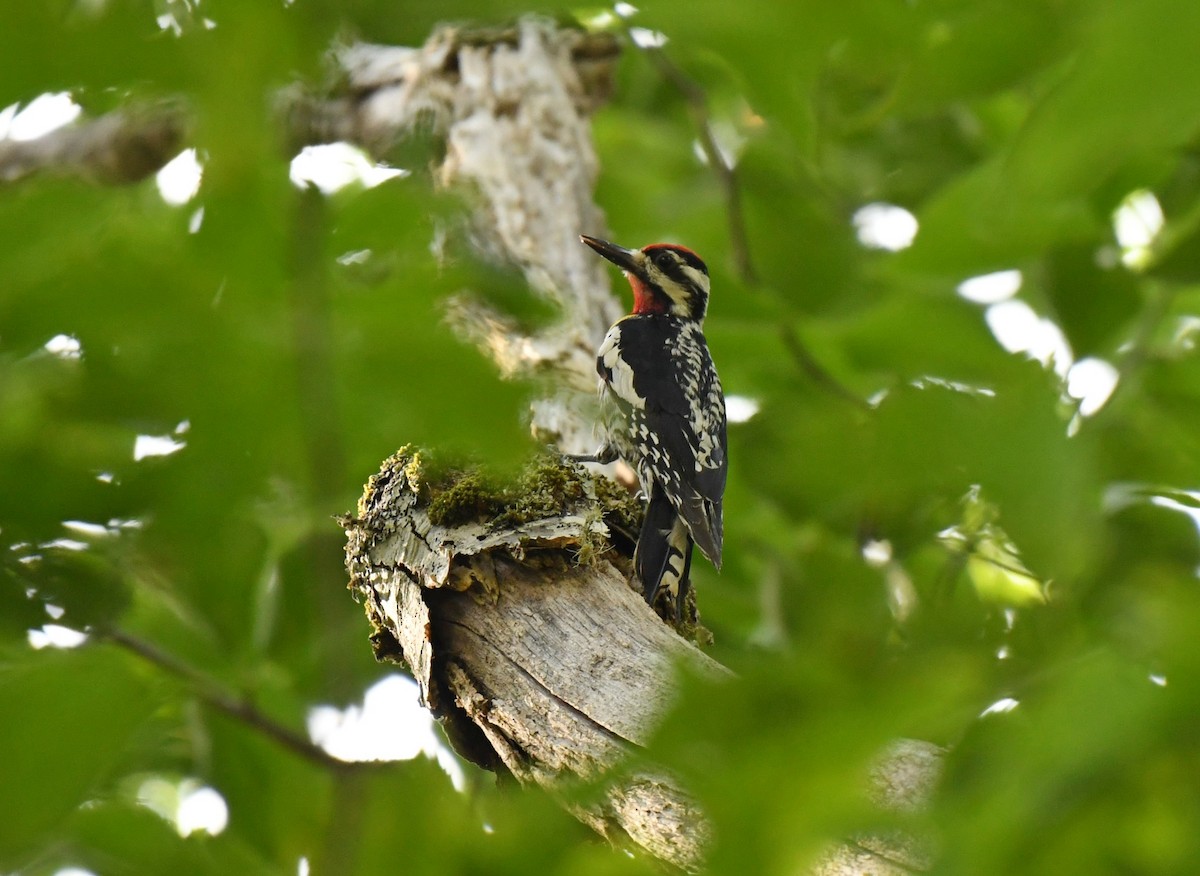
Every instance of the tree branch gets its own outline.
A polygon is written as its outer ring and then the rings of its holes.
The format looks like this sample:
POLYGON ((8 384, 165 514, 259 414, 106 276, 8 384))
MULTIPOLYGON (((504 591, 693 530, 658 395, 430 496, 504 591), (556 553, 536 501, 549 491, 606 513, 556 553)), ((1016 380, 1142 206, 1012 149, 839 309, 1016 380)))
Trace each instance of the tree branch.
POLYGON ((785 322, 780 325, 780 334, 784 345, 798 366, 813 382, 833 395, 860 408, 868 410, 872 407, 867 401, 840 382, 826 369, 807 347, 792 324, 785 322))
POLYGON ((251 703, 228 692, 216 681, 149 642, 116 629, 108 629, 101 633, 101 638, 137 656, 169 674, 181 679, 188 684, 199 699, 209 706, 254 729, 286 749, 318 766, 336 771, 359 769, 372 764, 343 761, 332 756, 300 734, 270 718, 251 703))
POLYGON ((518 267, 531 290, 561 310, 561 320, 532 332, 518 331, 512 320, 465 294, 456 297, 446 311, 450 324, 496 362, 504 376, 552 374, 557 392, 532 404, 532 430, 544 441, 574 454, 594 450, 593 418, 566 399, 595 392, 594 352, 605 331, 621 314, 604 265, 577 242, 580 232, 604 233, 606 223, 592 196, 599 165, 592 145, 589 113, 609 94, 617 47, 614 37, 558 28, 541 19, 523 19, 516 27, 487 30, 439 29, 420 50, 358 44, 343 49, 336 55, 347 80, 341 93, 327 98, 289 96, 290 125, 299 142, 347 137, 378 153, 409 136, 434 137, 444 145, 444 157, 432 173, 438 186, 471 193, 472 213, 464 220, 466 237, 476 251, 498 263, 518 267))
POLYGON ((166 102, 126 107, 96 118, 64 126, 36 139, 27 141, 0 140, 0 182, 11 183, 40 172, 48 172, 108 184, 125 184, 139 181, 158 170, 181 150, 187 131, 187 118, 178 106, 166 102))
MULTIPOLYGON (((731 250, 735 267, 742 282, 749 287, 760 287, 759 275, 752 261, 736 168, 728 159, 716 139, 705 90, 674 63, 661 47, 633 37, 631 27, 626 23, 625 32, 659 72, 683 97, 696 130, 699 143, 707 164, 713 172, 725 202, 731 250)), ((838 381, 809 350, 792 325, 784 321, 780 330, 784 344, 802 371, 819 386, 837 397, 861 407, 869 407, 865 400, 838 381)))
POLYGON ((715 175, 726 205, 731 251, 736 269, 743 283, 750 286, 758 286, 758 275, 750 255, 749 240, 741 203, 741 191, 737 179, 736 168, 727 158, 716 139, 708 106, 707 94, 701 86, 685 74, 660 47, 634 38, 630 26, 626 23, 624 31, 658 71, 683 97, 697 132, 698 140, 707 163, 715 175))

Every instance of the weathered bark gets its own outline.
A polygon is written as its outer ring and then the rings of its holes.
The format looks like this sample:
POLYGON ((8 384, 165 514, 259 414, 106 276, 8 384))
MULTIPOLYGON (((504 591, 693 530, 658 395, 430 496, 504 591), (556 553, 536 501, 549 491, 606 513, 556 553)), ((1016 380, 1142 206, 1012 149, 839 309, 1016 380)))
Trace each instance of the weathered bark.
POLYGON ((465 291, 447 303, 447 318, 462 336, 486 352, 504 377, 547 375, 560 390, 531 404, 531 427, 541 439, 573 454, 594 450, 593 418, 586 402, 595 395, 594 357, 597 343, 622 310, 610 292, 606 266, 577 241, 581 232, 604 233, 605 221, 592 196, 599 166, 591 139, 590 114, 608 97, 618 46, 613 36, 558 28, 543 19, 528 18, 507 29, 440 28, 420 49, 355 44, 336 53, 346 81, 338 93, 323 98, 294 93, 282 101, 295 144, 348 139, 379 155, 411 135, 433 138, 445 145, 444 157, 433 172, 439 185, 467 194, 471 208, 466 230, 473 247, 488 258, 520 268, 531 290, 558 307, 562 317, 551 326, 532 332, 465 291))
POLYGON ((440 487, 424 484, 420 457, 406 450, 387 461, 368 486, 355 519, 346 522, 351 585, 364 600, 380 655, 400 655, 418 681, 424 701, 442 720, 460 752, 474 761, 560 795, 579 818, 613 841, 629 842, 686 870, 699 869, 708 832, 703 814, 679 783, 664 772, 615 771, 633 747, 645 744, 674 695, 678 667, 719 679, 730 674, 664 623, 628 583, 628 559, 611 546, 609 522, 615 506, 598 480, 580 471, 562 469, 564 504, 554 516, 495 526, 474 519, 454 526, 433 523, 425 497, 440 487), (601 784, 595 803, 575 802, 569 790, 583 783, 601 784))

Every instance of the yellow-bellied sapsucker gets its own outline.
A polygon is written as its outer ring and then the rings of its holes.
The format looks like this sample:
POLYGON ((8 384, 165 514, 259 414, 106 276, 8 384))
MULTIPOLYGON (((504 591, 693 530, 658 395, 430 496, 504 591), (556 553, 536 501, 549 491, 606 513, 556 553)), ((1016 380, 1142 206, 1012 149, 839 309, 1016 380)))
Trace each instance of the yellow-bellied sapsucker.
POLYGON ((621 457, 637 472, 648 506, 633 560, 647 602, 653 605, 660 590, 667 590, 674 598, 676 618, 682 614, 687 593, 693 543, 719 569, 721 564, 723 533, 722 504, 727 472, 727 431, 725 399, 702 329, 711 286, 705 263, 691 250, 674 244, 654 244, 633 251, 584 234, 580 240, 623 270, 635 294, 632 313, 612 325, 599 348, 597 360, 604 414, 605 443, 593 458, 604 463, 621 457))

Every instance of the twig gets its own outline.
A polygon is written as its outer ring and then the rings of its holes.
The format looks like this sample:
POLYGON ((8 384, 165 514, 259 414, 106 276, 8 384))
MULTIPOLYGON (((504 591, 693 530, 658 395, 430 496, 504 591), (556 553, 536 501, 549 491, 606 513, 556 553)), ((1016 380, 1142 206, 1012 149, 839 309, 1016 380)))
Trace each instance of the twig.
POLYGON ((626 32, 664 78, 674 86, 684 98, 697 131, 700 144, 708 164, 714 173, 726 204, 732 255, 739 277, 748 285, 758 286, 758 277, 751 258, 736 170, 727 160, 716 140, 712 125, 706 93, 700 85, 690 78, 657 46, 640 44, 630 33, 630 28, 626 24, 626 32))
POLYGON ((325 254, 325 241, 330 232, 326 199, 316 188, 310 187, 297 195, 292 231, 289 293, 292 315, 292 340, 296 381, 311 488, 315 499, 323 506, 335 501, 345 480, 345 453, 336 415, 340 407, 333 376, 335 372, 328 283, 328 261, 325 254))
MULTIPOLYGON (((759 286, 758 274, 752 261, 736 169, 727 159, 717 143, 708 106, 707 94, 701 86, 689 77, 657 46, 644 44, 632 36, 630 27, 626 22, 625 32, 665 79, 674 86, 684 99, 698 133, 698 139, 708 164, 714 173, 725 202, 729 228, 730 246, 736 270, 743 283, 754 288, 759 286)), ((803 372, 833 395, 863 408, 869 407, 866 401, 836 379, 813 355, 791 325, 785 323, 781 328, 782 341, 803 372)))
POLYGON ((317 765, 337 772, 372 767, 371 763, 344 761, 334 757, 299 734, 266 715, 249 702, 228 692, 216 681, 151 643, 116 629, 110 629, 102 632, 102 638, 136 655, 162 670, 187 682, 202 701, 217 710, 253 728, 288 750, 317 765))
POLYGON ((869 410, 871 406, 867 401, 840 382, 816 359, 790 323, 783 323, 780 328, 781 337, 785 347, 801 369, 807 375, 817 384, 835 396, 865 410, 869 410))

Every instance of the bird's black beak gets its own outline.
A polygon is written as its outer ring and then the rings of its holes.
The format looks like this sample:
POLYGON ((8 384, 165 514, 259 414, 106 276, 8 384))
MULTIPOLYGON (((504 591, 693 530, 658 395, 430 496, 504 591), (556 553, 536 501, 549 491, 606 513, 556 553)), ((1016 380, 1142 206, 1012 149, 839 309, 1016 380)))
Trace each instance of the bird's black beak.
POLYGON ((636 274, 640 274, 640 251, 626 249, 608 241, 586 235, 580 235, 581 242, 589 246, 599 254, 625 271, 636 274))

